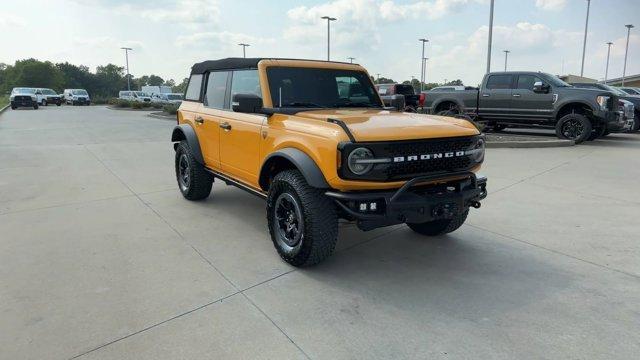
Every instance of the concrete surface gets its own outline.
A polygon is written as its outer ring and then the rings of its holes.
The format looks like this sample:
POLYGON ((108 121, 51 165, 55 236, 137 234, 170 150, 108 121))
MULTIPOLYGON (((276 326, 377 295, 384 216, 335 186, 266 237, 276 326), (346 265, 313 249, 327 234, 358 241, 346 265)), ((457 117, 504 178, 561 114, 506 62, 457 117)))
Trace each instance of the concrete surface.
POLYGON ((633 359, 640 354, 640 198, 640 135, 619 135, 569 148, 488 150, 484 172, 489 178, 489 197, 460 230, 445 237, 422 238, 401 225, 364 233, 347 224, 341 226, 337 255, 309 270, 292 268, 280 260, 268 238, 263 201, 237 189, 217 183, 209 200, 189 203, 177 191, 173 171, 173 151, 168 140, 173 123, 138 112, 112 111, 102 107, 62 107, 7 111, 0 116, 0 359, 202 359, 260 358, 269 359, 414 359, 419 358, 482 359, 633 359))

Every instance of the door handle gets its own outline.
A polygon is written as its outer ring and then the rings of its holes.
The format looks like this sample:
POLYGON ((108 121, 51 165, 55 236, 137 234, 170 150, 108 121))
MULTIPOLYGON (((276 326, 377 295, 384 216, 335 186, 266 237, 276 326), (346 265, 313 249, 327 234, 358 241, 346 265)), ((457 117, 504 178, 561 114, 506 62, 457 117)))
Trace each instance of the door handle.
POLYGON ((195 118, 195 122, 199 124, 203 124, 204 120, 202 117, 199 116, 195 118))
POLYGON ((483 94, 482 93, 482 97, 488 97, 491 95, 489 94, 485 94, 487 93, 483 94))
POLYGON ((519 94, 514 94, 511 96, 516 97, 521 97, 521 95, 519 94))
POLYGON ((230 131, 232 127, 228 122, 224 122, 219 125, 219 127, 225 130, 226 131, 230 131))

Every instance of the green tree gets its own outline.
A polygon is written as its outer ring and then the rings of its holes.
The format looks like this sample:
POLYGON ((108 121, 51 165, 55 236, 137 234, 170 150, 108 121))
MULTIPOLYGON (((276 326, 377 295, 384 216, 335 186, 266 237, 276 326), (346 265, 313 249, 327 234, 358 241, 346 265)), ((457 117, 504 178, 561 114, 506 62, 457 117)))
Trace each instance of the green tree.
POLYGON ((108 64, 106 65, 97 67, 95 76, 96 80, 96 87, 94 91, 95 95, 106 97, 116 96, 119 90, 126 89, 127 83, 124 74, 124 68, 113 64, 108 64))
POLYGON ((173 87, 172 91, 175 93, 185 93, 189 80, 189 78, 184 78, 181 83, 173 87))

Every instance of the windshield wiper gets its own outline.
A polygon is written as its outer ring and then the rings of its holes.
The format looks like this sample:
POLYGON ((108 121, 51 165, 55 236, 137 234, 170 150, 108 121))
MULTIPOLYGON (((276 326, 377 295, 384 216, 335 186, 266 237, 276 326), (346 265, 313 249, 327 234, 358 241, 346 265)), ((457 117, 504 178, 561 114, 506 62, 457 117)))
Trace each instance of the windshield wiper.
POLYGON ((282 104, 282 107, 309 107, 320 108, 324 108, 326 107, 315 103, 309 102, 289 102, 291 103, 282 104))

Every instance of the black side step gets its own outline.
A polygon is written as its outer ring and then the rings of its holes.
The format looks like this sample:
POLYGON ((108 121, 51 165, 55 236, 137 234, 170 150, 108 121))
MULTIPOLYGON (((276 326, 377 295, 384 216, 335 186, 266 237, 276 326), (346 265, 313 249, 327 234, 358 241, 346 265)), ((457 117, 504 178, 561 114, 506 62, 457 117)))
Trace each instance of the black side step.
POLYGON ((231 185, 243 190, 251 194, 259 197, 263 199, 267 199, 267 194, 261 191, 252 188, 240 182, 230 178, 216 171, 212 170, 208 168, 204 168, 215 177, 225 182, 226 185, 231 185))

